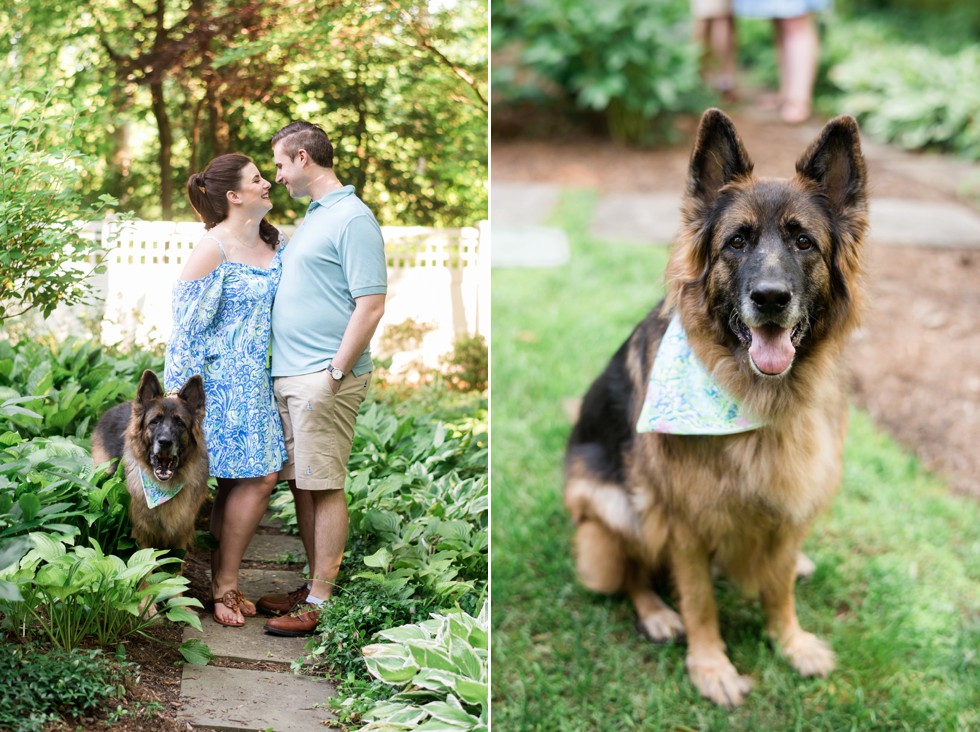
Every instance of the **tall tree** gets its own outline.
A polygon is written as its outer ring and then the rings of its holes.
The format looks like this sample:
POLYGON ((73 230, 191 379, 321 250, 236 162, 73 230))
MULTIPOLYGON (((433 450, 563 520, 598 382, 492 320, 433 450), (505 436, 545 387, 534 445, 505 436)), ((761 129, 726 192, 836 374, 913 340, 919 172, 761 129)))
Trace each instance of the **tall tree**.
MULTIPOLYGON (((22 0, 0 7, 0 85, 46 87, 62 79, 72 91, 71 105, 79 114, 78 136, 85 152, 97 155, 99 161, 82 172, 79 184, 91 200, 110 192, 143 217, 190 215, 187 203, 175 188, 191 169, 200 169, 212 156, 234 149, 252 155, 263 169, 268 164, 270 136, 294 118, 310 118, 326 127, 338 146, 338 171, 370 197, 384 223, 459 225, 487 216, 487 21, 485 4, 475 0, 287 0, 101 0, 97 3, 67 3, 63 0, 22 0)), ((290 218, 300 210, 277 186, 275 214, 290 218)))
MULTIPOLYGON (((191 105, 192 113, 181 127, 190 128, 195 154, 201 139, 200 126, 203 121, 199 113, 202 106, 206 108, 211 152, 216 155, 228 151, 230 142, 229 125, 222 87, 235 80, 238 71, 233 64, 214 67, 214 44, 231 45, 241 36, 256 38, 270 25, 260 2, 209 3, 204 0, 191 0, 189 6, 169 0, 154 0, 153 6, 144 10, 135 0, 115 6, 106 3, 94 4, 92 11, 100 42, 113 66, 117 79, 122 82, 146 86, 150 92, 151 108, 158 132, 158 161, 160 177, 160 205, 164 219, 172 216, 174 183, 173 164, 174 127, 172 112, 176 106, 168 97, 168 89, 179 88, 186 98, 192 98, 198 82, 204 81, 197 105, 191 105)), ((186 105, 182 105, 179 114, 186 114, 186 105)), ((263 80, 269 80, 268 72, 261 75, 263 80)))

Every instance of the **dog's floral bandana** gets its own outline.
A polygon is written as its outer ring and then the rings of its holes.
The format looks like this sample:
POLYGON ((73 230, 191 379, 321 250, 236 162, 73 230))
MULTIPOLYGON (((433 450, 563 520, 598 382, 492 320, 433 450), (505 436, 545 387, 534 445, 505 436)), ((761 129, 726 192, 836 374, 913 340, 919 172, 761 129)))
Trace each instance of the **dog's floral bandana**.
POLYGON ((749 431, 763 426, 767 423, 750 415, 717 383, 691 349, 687 335, 680 323, 679 315, 674 314, 660 344, 650 377, 646 396, 637 425, 637 432, 655 432, 685 435, 724 435, 749 431))
POLYGON ((142 486, 147 505, 150 509, 155 508, 175 497, 183 487, 183 484, 176 484, 168 486, 162 485, 154 480, 144 472, 140 471, 142 486))

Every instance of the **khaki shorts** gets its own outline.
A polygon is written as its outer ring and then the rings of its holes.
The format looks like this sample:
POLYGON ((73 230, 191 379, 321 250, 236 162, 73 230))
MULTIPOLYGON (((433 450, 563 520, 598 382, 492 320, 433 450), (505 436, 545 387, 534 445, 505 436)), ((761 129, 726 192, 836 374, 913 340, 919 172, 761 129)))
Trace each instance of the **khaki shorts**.
POLYGON ((280 480, 295 480, 298 488, 308 490, 336 490, 344 488, 357 414, 367 392, 371 377, 370 371, 358 377, 351 373, 342 378, 338 394, 331 393, 328 374, 324 370, 311 374, 274 378, 274 391, 281 419, 288 456, 288 460, 279 473, 280 480))

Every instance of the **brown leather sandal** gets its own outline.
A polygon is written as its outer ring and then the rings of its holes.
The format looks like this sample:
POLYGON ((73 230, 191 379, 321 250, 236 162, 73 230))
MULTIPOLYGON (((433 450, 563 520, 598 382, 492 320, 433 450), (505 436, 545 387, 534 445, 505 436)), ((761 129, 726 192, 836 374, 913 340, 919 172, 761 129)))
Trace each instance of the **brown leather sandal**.
POLYGON ((242 623, 226 622, 218 618, 217 609, 217 604, 222 604, 234 612, 241 613, 242 609, 241 604, 246 601, 240 590, 234 589, 230 589, 224 593, 222 597, 213 599, 215 607, 212 612, 212 617, 218 624, 230 627, 242 627, 244 624, 244 612, 242 623))

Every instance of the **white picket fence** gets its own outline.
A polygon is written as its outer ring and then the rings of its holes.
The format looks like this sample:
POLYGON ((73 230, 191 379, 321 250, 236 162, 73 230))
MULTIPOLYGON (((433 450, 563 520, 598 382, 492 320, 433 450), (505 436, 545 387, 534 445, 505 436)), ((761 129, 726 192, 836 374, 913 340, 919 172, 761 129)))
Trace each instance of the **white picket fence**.
MULTIPOLYGON (((418 352, 398 356, 395 362, 420 358, 429 365, 435 365, 441 355, 451 350, 457 337, 476 334, 489 335, 489 225, 482 221, 478 226, 453 229, 418 227, 382 227, 388 264, 388 290, 385 315, 372 346, 375 352, 387 327, 400 325, 410 319, 429 329, 418 352)), ((171 330, 171 291, 187 257, 204 232, 202 223, 184 222, 139 221, 122 223, 109 220, 89 223, 84 229, 86 236, 102 242, 107 252, 105 273, 92 279, 104 307, 93 316, 101 319, 101 339, 107 346, 127 342, 147 347, 167 341, 171 330)), ((288 237, 295 227, 282 227, 288 237)))

